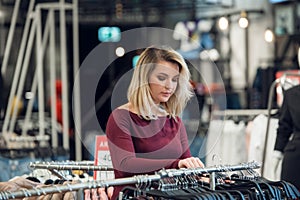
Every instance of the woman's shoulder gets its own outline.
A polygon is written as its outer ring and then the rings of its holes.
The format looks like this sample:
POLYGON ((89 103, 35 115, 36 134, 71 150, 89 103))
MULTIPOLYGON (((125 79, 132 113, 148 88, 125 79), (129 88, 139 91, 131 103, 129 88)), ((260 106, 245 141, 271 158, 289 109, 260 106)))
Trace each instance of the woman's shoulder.
POLYGON ((116 108, 115 110, 125 110, 129 111, 130 105, 131 104, 128 103, 124 104, 116 108))
POLYGON ((128 113, 129 112, 128 105, 124 104, 125 105, 122 105, 116 108, 112 111, 111 115, 123 115, 123 113, 128 113))
POLYGON ((292 95, 298 93, 296 94, 300 94, 300 85, 295 85, 297 86, 294 86, 290 88, 287 90, 286 89, 285 95, 292 95))
POLYGON ((136 113, 133 109, 132 110, 130 105, 131 104, 128 103, 124 104, 116 108, 112 111, 111 116, 114 116, 114 118, 121 118, 125 117, 127 118, 129 114, 132 115, 136 115, 136 113))

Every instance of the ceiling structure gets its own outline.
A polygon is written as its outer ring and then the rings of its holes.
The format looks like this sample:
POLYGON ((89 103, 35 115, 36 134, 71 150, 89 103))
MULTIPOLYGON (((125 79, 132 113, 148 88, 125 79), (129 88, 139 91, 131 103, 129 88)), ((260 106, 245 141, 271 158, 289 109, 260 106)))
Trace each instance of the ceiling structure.
MULTIPOLYGON (((234 0, 78 0, 78 6, 79 20, 83 23, 85 22, 89 23, 96 22, 119 23, 133 23, 131 22, 151 23, 158 22, 162 20, 166 14, 178 14, 190 16, 191 18, 195 17, 198 10, 204 9, 230 8, 234 6, 234 0)), ((4 13, 5 18, 5 22, 9 23, 11 19, 11 14, 13 10, 16 0, 0 0, 0 12, 4 13)), ((20 10, 22 11, 18 13, 20 20, 25 18, 30 0, 21 1, 20 10)), ((36 4, 40 3, 59 2, 59 0, 55 1, 51 0, 35 0, 36 4)), ((73 2, 70 0, 65 0, 65 2, 69 3, 73 2)))

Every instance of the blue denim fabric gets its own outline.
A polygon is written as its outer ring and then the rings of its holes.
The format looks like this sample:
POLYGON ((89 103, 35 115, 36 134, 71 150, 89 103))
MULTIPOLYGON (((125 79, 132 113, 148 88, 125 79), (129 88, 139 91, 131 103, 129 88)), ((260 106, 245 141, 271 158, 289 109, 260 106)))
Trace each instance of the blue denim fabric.
POLYGON ((31 173, 31 169, 29 167, 30 162, 43 161, 51 161, 51 159, 43 158, 44 159, 27 157, 21 158, 17 158, 13 159, 1 156, 0 157, 0 168, 2 172, 1 174, 0 172, 0 181, 3 182, 7 181, 12 178, 18 176, 26 175, 31 173))

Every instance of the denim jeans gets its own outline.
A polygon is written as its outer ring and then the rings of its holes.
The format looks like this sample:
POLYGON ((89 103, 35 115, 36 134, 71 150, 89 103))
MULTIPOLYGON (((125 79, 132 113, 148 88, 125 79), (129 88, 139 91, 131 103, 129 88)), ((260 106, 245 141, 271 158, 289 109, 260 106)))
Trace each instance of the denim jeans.
MULTIPOLYGON (((0 182, 4 182, 7 181, 12 178, 18 176, 26 175, 27 173, 28 175, 30 174, 32 170, 29 167, 30 162, 42 161, 46 161, 48 159, 43 158, 43 159, 31 157, 15 158, 11 159, 13 158, 4 157, 0 155, 0 168, 2 171, 2 173, 0 173, 0 182)), ((50 158, 49 161, 51 160, 50 158)))

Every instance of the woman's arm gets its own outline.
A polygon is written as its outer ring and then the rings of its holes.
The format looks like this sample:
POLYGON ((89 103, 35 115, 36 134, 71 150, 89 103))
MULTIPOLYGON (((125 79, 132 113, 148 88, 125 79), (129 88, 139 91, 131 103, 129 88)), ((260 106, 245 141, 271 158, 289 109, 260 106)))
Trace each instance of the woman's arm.
POLYGON ((290 112, 289 108, 289 104, 290 98, 293 98, 289 92, 287 91, 284 97, 283 101, 282 106, 280 109, 280 114, 278 126, 277 131, 277 135, 274 150, 281 151, 282 153, 293 131, 293 121, 290 112))
MULTIPOLYGON (((130 123, 128 119, 122 117, 116 116, 111 115, 108 121, 106 131, 111 156, 114 168, 117 170, 130 173, 146 173, 153 172, 159 170, 163 168, 178 168, 178 164, 180 156, 176 159, 158 159, 146 158, 151 156, 151 154, 156 152, 144 153, 141 158, 136 156, 135 149, 130 131, 130 123)), ((173 140, 174 144, 178 146, 176 140, 173 140)), ((187 155, 189 151, 185 152, 185 156, 187 155)), ((155 146, 155 140, 153 144, 155 146)))

